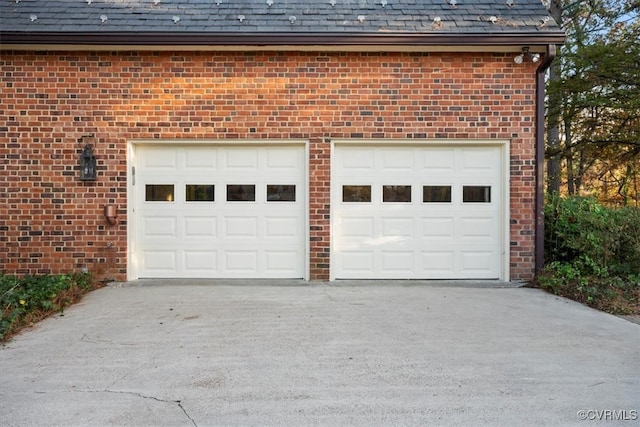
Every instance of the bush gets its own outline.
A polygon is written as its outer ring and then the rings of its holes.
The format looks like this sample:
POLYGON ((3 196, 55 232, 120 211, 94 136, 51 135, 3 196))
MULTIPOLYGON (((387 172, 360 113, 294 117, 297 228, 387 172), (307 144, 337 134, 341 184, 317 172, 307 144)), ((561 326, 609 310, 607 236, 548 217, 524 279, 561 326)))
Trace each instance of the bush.
POLYGON ((640 273, 640 210, 633 208, 608 208, 598 204, 594 198, 573 197, 565 198, 554 196, 545 205, 545 259, 550 262, 570 262, 578 258, 589 258, 602 267, 624 274, 640 273))
POLYGON ((34 323, 56 312, 63 311, 65 307, 77 301, 80 297, 93 288, 92 278, 89 274, 76 273, 69 275, 59 275, 27 276, 20 278, 10 275, 0 274, 0 342, 5 341, 23 327, 34 323))
POLYGON ((640 210, 633 208, 608 208, 598 203, 595 199, 576 196, 565 198, 555 196, 549 199, 545 208, 545 258, 548 264, 538 278, 538 283, 544 288, 556 294, 565 296, 605 311, 621 314, 640 314, 640 210))
POLYGON ((589 261, 575 260, 571 262, 553 262, 546 266, 544 270, 538 277, 538 284, 544 289, 557 295, 563 296, 585 304, 597 309, 614 314, 640 314, 640 275, 628 275, 622 276, 610 275, 600 269, 596 273, 589 261))

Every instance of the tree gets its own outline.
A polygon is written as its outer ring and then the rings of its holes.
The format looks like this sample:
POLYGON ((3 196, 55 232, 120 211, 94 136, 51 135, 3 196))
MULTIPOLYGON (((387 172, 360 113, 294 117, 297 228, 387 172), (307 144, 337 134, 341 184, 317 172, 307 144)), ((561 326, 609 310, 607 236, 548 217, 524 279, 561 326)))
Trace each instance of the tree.
POLYGON ((566 184, 565 192, 571 194, 581 191, 599 192, 604 201, 626 203, 630 200, 638 201, 638 183, 640 152, 640 0, 621 2, 609 0, 564 1, 554 0, 550 5, 550 12, 567 31, 567 42, 560 50, 559 58, 552 66, 548 81, 547 140, 548 192, 561 192, 561 181, 566 184))

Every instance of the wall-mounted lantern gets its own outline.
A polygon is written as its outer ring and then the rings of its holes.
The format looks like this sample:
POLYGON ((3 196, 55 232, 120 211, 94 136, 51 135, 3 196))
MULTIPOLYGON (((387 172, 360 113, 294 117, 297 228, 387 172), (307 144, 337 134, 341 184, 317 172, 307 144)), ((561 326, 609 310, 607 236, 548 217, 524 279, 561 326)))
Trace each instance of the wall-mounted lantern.
POLYGON ((97 178, 97 162, 92 150, 95 146, 95 138, 93 134, 82 136, 81 141, 84 145, 82 153, 80 157, 80 181, 95 181, 97 178))

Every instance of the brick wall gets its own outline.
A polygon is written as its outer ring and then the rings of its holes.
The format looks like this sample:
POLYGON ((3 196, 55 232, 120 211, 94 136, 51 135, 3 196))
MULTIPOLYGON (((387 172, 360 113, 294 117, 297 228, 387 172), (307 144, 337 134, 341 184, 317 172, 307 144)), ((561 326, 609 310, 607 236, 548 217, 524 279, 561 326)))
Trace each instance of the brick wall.
POLYGON ((0 272, 22 274, 59 273, 86 267, 100 277, 125 280, 127 259, 126 218, 126 149, 128 139, 177 138, 233 139, 238 138, 303 138, 310 141, 310 196, 311 279, 328 279, 330 218, 330 138, 498 138, 511 140, 511 279, 531 280, 534 266, 534 156, 535 64, 514 64, 511 54, 334 53, 106 52, 1 52, 0 171, 3 183, 0 194, 0 272), (96 135, 100 178, 95 182, 80 182, 77 175, 82 134, 96 135), (106 202, 119 205, 119 224, 110 227, 101 212, 106 202))

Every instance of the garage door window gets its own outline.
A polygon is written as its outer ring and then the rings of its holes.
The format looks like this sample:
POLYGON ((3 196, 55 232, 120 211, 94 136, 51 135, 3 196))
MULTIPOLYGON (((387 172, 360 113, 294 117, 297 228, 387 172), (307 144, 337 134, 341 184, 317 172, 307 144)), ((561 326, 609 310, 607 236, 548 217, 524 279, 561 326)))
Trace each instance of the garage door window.
POLYGON ((227 201, 255 201, 255 185, 227 185, 227 201))
POLYGON ((451 186, 423 186, 423 203, 451 203, 451 186))
POLYGON ((187 184, 185 190, 186 197, 186 201, 191 202, 214 202, 214 185, 200 184, 187 184))
POLYGON ((411 186, 401 185, 383 185, 383 202, 388 203, 411 203, 411 186))
POLYGON ((342 187, 343 192, 343 196, 342 198, 343 202, 371 202, 371 186, 361 185, 346 185, 342 187))
POLYGON ((491 203, 491 186, 463 186, 463 203, 491 203))
POLYGON ((267 185, 267 201, 272 202, 295 202, 296 198, 296 185, 267 185))
POLYGON ((145 187, 145 201, 164 202, 168 201, 171 202, 174 200, 174 185, 160 184, 147 184, 145 187))

